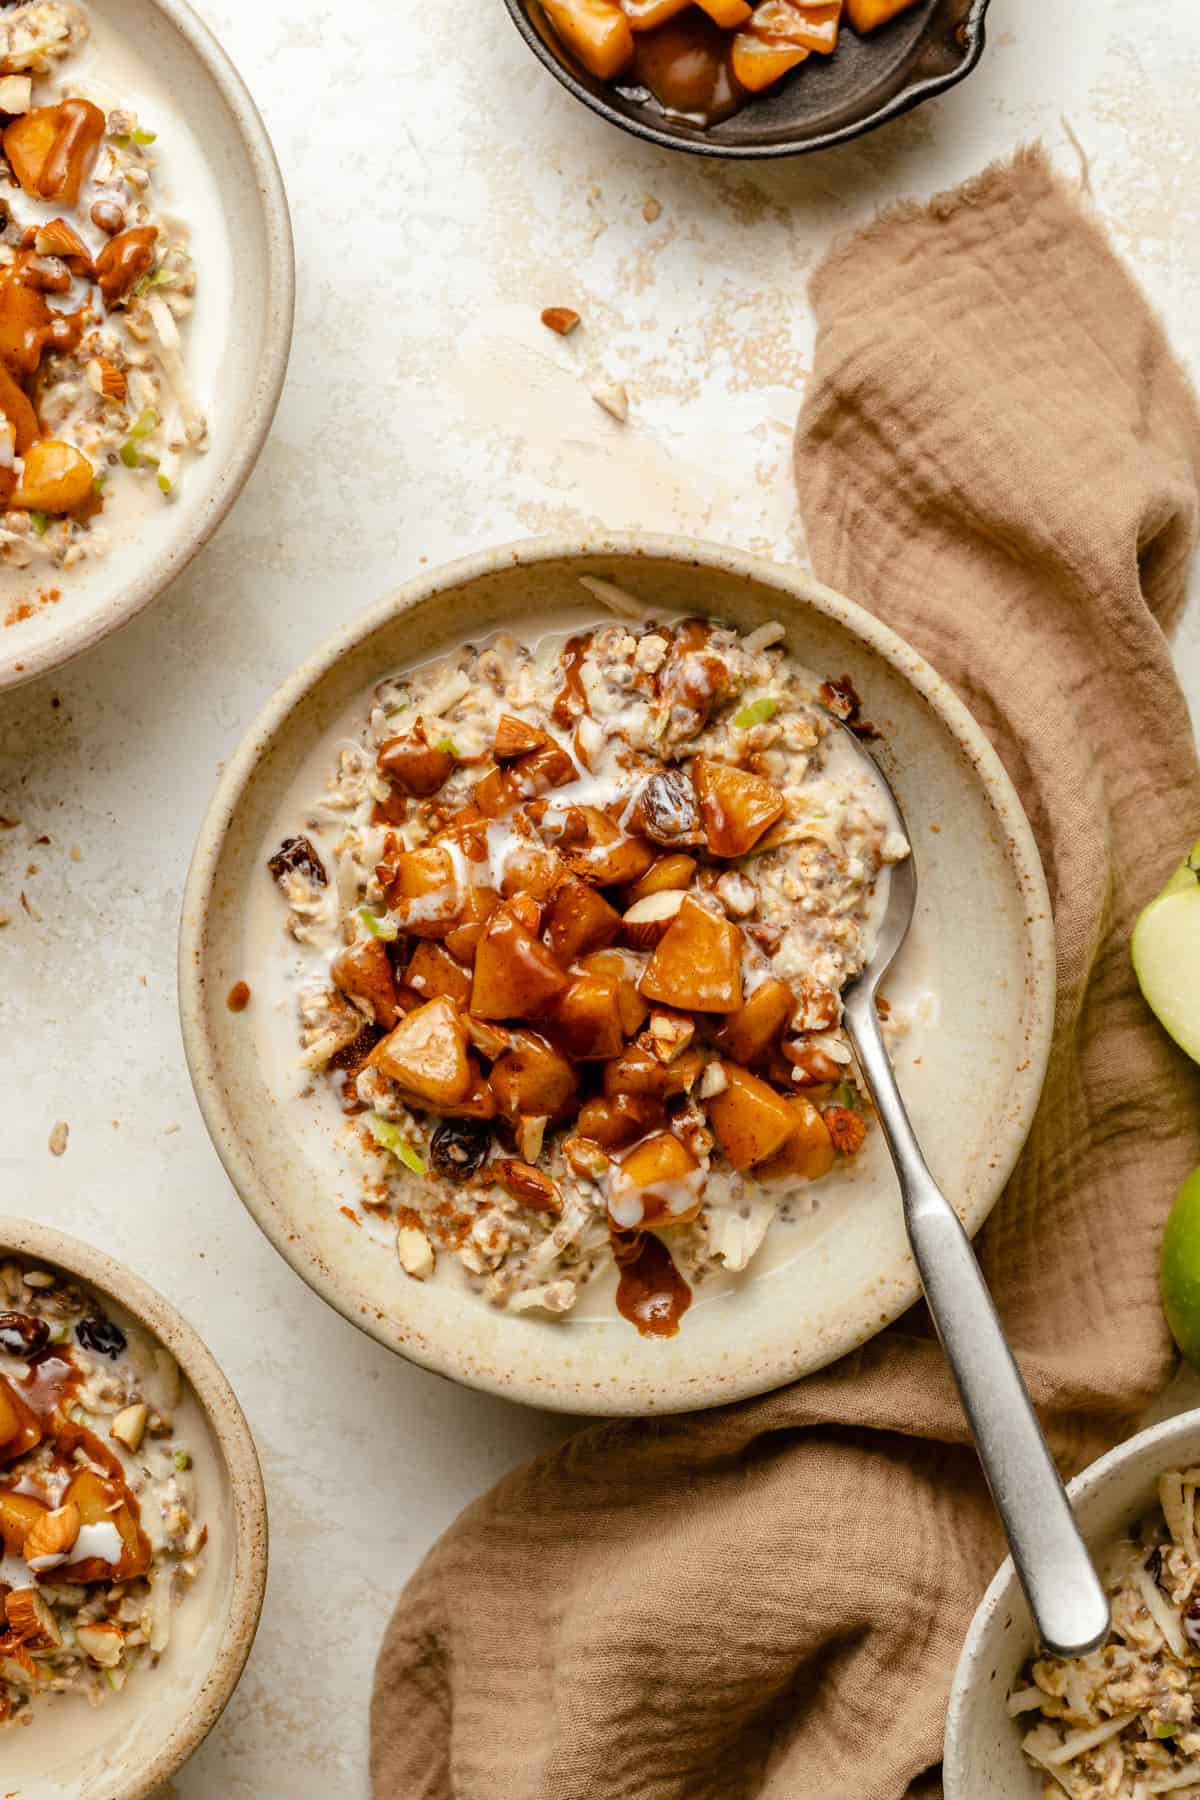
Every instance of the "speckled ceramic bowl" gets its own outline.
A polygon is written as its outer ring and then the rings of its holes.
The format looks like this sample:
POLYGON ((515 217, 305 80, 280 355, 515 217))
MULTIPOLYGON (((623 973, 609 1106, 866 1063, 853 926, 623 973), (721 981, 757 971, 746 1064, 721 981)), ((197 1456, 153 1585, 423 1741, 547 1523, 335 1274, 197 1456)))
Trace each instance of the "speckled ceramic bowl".
POLYGON ((114 534, 110 554, 55 578, 62 597, 19 623, 0 627, 0 691, 44 674, 86 650, 136 616, 181 573, 223 522, 254 467, 273 421, 287 368, 294 311, 294 261, 287 199, 270 140, 248 91, 216 39, 184 0, 85 0, 94 28, 96 69, 111 67, 118 57, 131 61, 128 95, 144 123, 157 127, 168 186, 163 199, 190 224, 199 279, 186 356, 194 385, 210 421, 210 450, 188 461, 176 500, 153 510, 130 536, 114 534))
POLYGON ((95 1292, 111 1315, 131 1318, 173 1353, 186 1381, 178 1413, 195 1465, 199 1508, 210 1532, 200 1575, 179 1604, 172 1642, 157 1668, 146 1669, 98 1710, 72 1698, 53 1702, 53 1715, 0 1735, 3 1788, 26 1800, 141 1800, 159 1790, 197 1748, 217 1720, 238 1683, 258 1626, 267 1570, 267 1514, 263 1483, 252 1435, 226 1378, 195 1332, 163 1297, 106 1254, 44 1225, 0 1217, 0 1262, 15 1256, 64 1271, 95 1292))
MULTIPOLYGON (((945 1800, 1040 1800, 1044 1783, 1021 1753, 1020 1739, 1032 1720, 1013 1721, 1006 1711, 1006 1698, 1036 1641, 1030 1614, 1010 1557, 992 1581, 972 1623, 957 1669, 948 1713, 944 1770, 945 1800)), ((1200 1463, 1200 1411, 1192 1410, 1150 1427, 1095 1462, 1067 1488, 1086 1541, 1100 1555, 1156 1503, 1156 1480, 1164 1471, 1200 1463)))
MULTIPOLYGON (((300 769, 317 736, 335 726, 384 674, 550 607, 598 610, 577 577, 587 572, 619 583, 653 609, 712 613, 748 629, 774 617, 785 622, 790 653, 823 675, 850 672, 883 738, 880 749, 912 829, 922 888, 918 916, 890 991, 941 1015, 899 1053, 898 1074, 931 1164, 971 1232, 987 1217, 1023 1143, 1041 1087, 1054 1000, 1053 937, 1044 880, 1026 818, 992 748, 948 687, 909 646, 854 604, 800 573, 686 539, 634 536, 509 545, 421 577, 344 629, 279 690, 230 762, 202 829, 185 896, 180 943, 180 1003, 187 1056, 205 1119, 231 1179, 262 1229, 316 1291, 385 1344, 460 1381, 548 1407, 584 1412, 639 1413, 705 1407, 770 1388, 837 1358, 901 1313, 919 1292, 891 1170, 877 1132, 843 1178, 811 1189, 818 1210, 772 1233, 747 1273, 702 1290, 673 1340, 640 1339, 604 1296, 587 1293, 573 1317, 555 1324, 496 1311, 450 1281, 412 1282, 391 1254, 348 1221, 304 1130, 270 1083, 272 1009, 265 1000, 236 1014, 225 1003, 232 984, 259 978, 247 940, 250 895, 278 904, 264 866, 290 819, 312 799, 300 769)), ((295 1063, 290 1027, 283 1058, 295 1063)))

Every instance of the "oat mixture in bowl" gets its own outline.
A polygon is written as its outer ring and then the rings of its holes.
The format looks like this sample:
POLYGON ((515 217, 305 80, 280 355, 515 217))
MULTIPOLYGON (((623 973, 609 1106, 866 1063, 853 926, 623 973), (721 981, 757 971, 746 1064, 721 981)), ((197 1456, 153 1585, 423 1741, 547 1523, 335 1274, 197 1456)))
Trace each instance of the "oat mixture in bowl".
POLYGON ((1200 1467, 1167 1470, 1157 1481, 1158 1504, 1112 1547, 1100 1568, 1112 1605, 1112 1635, 1101 1649, 1072 1661, 1046 1655, 1030 1657, 1008 1699, 1008 1711, 1023 1729, 1022 1748, 1040 1778, 1043 1800, 1145 1800, 1168 1793, 1190 1800, 1200 1793, 1200 1553, 1196 1507, 1200 1467))
POLYGON ((175 1611, 198 1574, 208 1533, 196 1509, 191 1451, 175 1430, 174 1413, 181 1396, 181 1375, 173 1357, 139 1330, 120 1327, 84 1289, 54 1271, 12 1260, 0 1263, 0 1593, 5 1619, 0 1641, 0 1726, 29 1725, 42 1695, 76 1693, 97 1706, 169 1650, 175 1611))
POLYGON ((641 620, 625 595, 596 583, 600 596, 635 616, 529 644, 505 632, 382 682, 364 701, 360 726, 269 865, 284 904, 279 923, 299 950, 296 1020, 300 1061, 335 1092, 363 1170, 357 1217, 374 1233, 393 1239, 404 1274, 423 1281, 444 1257, 493 1305, 562 1318, 594 1276, 618 1265, 617 1309, 645 1335, 673 1335, 698 1283, 750 1264, 781 1206, 804 1205, 804 1183, 828 1180, 866 1141, 869 1113, 840 1023, 840 989, 867 959, 891 864, 909 853, 885 791, 843 726, 870 735, 851 681, 816 676, 793 663, 776 622, 746 634, 707 620, 641 620))
POLYGON ((897 1073, 916 1128, 970 1231, 985 1217, 1023 1137, 1043 1068, 1054 986, 1048 909, 1027 823, 986 740, 922 659, 863 611, 806 576, 712 544, 642 536, 507 545, 422 576, 341 631, 283 686, 228 763, 197 845, 180 920, 180 1007, 189 1066, 212 1138, 249 1211, 293 1267, 347 1317, 402 1354, 471 1385, 558 1409, 613 1414, 696 1408, 765 1389, 840 1356, 910 1304, 917 1285, 883 1137, 861 1104, 834 1009, 799 1014, 799 981, 838 982, 886 885, 888 818, 841 787, 842 754, 871 789, 878 779, 819 691, 848 713, 861 695, 871 751, 898 793, 921 869, 918 915, 887 986, 897 1073), (683 666, 727 657, 742 692, 714 693, 707 720, 668 719, 658 739, 649 720, 683 666), (835 815, 825 907, 800 908, 816 843, 783 843, 792 808, 827 784, 835 815), (505 636, 519 647, 477 723, 454 711, 505 636), (574 712, 568 641, 611 631, 611 673, 575 671, 590 711, 574 712), (364 982, 383 955, 398 1016, 386 1026, 364 982), (805 871, 794 896, 759 890, 758 867, 805 871), (518 966, 524 989, 476 996, 475 976, 518 966), (440 908, 462 886, 486 915, 454 925, 440 908), (654 800, 686 774, 697 818, 654 800), (634 598, 634 618, 605 611, 596 581, 634 598), (414 689, 448 662, 458 695, 414 689), (399 791, 426 757, 427 794, 399 791), (817 741, 788 746, 807 719, 817 741), (539 875, 564 878, 539 898, 539 875), (710 1230, 729 1225, 718 1255, 710 1230))
POLYGON ((155 504, 171 504, 192 458, 208 449, 208 426, 187 370, 188 329, 198 278, 187 220, 161 207, 156 180, 161 156, 170 154, 169 141, 128 105, 116 105, 76 68, 91 35, 87 9, 73 0, 34 0, 0 13, 0 173, 0 545, 0 564, 46 578, 108 553, 110 501, 139 492, 155 504))
POLYGON ((210 1729, 233 1691, 254 1637, 266 1573, 266 1501, 252 1439, 236 1401, 210 1354, 174 1309, 112 1258, 44 1226, 4 1218, 0 1223, 0 1756, 5 1788, 28 1800, 142 1800, 160 1790, 210 1729))

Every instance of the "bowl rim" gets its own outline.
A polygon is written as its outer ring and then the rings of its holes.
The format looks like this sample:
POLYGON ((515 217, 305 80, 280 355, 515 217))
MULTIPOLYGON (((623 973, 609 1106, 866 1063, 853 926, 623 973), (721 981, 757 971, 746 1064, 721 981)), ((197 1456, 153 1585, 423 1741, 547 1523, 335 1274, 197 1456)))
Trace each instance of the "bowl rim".
POLYGON ((207 502, 190 526, 137 577, 93 611, 68 622, 44 642, 24 651, 17 642, 0 665, 0 692, 16 688, 56 670, 128 624, 178 579, 220 528, 253 471, 271 429, 284 386, 293 338, 296 297, 294 240, 286 189, 270 136, 249 89, 222 45, 186 0, 149 0, 204 66, 228 108, 252 170, 262 218, 266 260, 264 353, 236 450, 218 473, 207 502))
MULTIPOLYGON (((1049 1052, 1056 996, 1055 938, 1045 877, 1029 822, 998 754, 951 687, 905 640, 860 606, 802 572, 723 546, 672 534, 606 533, 529 538, 481 551, 422 573, 339 628, 280 685, 229 758, 200 828, 181 906, 178 971, 179 1014, 186 1058, 202 1116, 226 1172, 254 1221, 310 1288, 352 1323, 407 1360, 500 1397, 561 1411, 603 1414, 664 1411, 662 1401, 633 1388, 629 1405, 615 1406, 611 1395, 596 1397, 585 1383, 567 1395, 526 1380, 518 1370, 463 1372, 451 1355, 405 1341, 372 1311, 361 1308, 348 1281, 338 1281, 300 1234, 287 1229, 242 1142, 222 1093, 218 1056, 207 1025, 205 961, 208 915, 226 835, 264 753, 291 713, 349 651, 416 604, 483 577, 544 562, 617 558, 663 560, 756 582, 841 624, 883 658, 922 698, 958 743, 986 790, 1021 890, 1028 896, 1028 1053, 1011 1080, 1008 1130, 990 1174, 962 1215, 968 1234, 975 1235, 1003 1190, 1027 1136, 1040 1095, 1049 1052)), ((906 1269, 889 1273, 888 1301, 874 1295, 832 1345, 821 1366, 861 1344, 905 1311, 919 1296, 919 1277, 911 1261, 906 1269)), ((720 1392, 671 1398, 670 1411, 696 1410, 778 1387, 797 1375, 800 1360, 748 1385, 732 1384, 720 1392)))
POLYGON ((0 1216, 0 1260, 8 1254, 52 1263, 119 1302, 174 1355, 195 1394, 225 1462, 232 1501, 234 1577, 229 1608, 208 1676, 178 1721, 161 1751, 148 1763, 115 1780, 111 1773, 106 1777, 105 1800, 146 1800, 178 1771, 213 1728, 237 1686, 256 1635, 265 1593, 268 1557, 268 1512, 263 1476, 252 1432, 226 1375, 194 1328, 160 1292, 108 1253, 53 1226, 12 1216, 0 1216))
POLYGON ((811 138, 767 144, 735 144, 680 137, 664 126, 651 123, 651 119, 627 115, 600 95, 592 92, 563 60, 554 54, 530 21, 528 9, 531 0, 503 0, 511 19, 530 50, 569 92, 603 120, 644 141, 675 151, 731 160, 766 160, 802 155, 828 149, 868 133, 965 80, 979 63, 986 45, 986 16, 991 0, 972 0, 963 26, 963 58, 948 72, 906 85, 866 117, 811 138))
MULTIPOLYGON (((965 1787, 961 1761, 961 1744, 969 1698, 978 1686, 976 1665, 980 1662, 984 1638, 995 1614, 1020 1587, 1011 1555, 1003 1561, 986 1590, 974 1614, 955 1669, 944 1735, 944 1778, 947 1800, 977 1800, 965 1787)), ((1157 1474, 1171 1466, 1173 1450, 1180 1439, 1200 1434, 1200 1406, 1168 1417, 1138 1431, 1096 1459, 1067 1484, 1067 1494, 1074 1509, 1093 1494, 1105 1487, 1122 1469, 1150 1448, 1164 1452, 1157 1474)))

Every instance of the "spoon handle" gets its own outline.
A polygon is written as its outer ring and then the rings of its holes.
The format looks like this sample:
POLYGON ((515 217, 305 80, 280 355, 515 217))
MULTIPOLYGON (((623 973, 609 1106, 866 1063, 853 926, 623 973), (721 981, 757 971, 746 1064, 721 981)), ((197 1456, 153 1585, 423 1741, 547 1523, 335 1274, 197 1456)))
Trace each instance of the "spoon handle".
POLYGON ((878 1024, 873 983, 860 985, 847 994, 845 1022, 879 1118, 899 1180, 908 1235, 932 1316, 955 1380, 1042 1644, 1064 1658, 1084 1654, 1106 1638, 1110 1622, 1107 1598, 1091 1561, 965 1230, 928 1169, 903 1104, 878 1024))

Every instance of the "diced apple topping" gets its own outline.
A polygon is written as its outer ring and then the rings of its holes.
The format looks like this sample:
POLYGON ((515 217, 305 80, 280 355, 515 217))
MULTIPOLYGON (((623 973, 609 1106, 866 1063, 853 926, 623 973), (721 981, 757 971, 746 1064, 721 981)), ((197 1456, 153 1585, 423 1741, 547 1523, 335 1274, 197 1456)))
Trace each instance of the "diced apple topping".
POLYGON ((558 1000, 554 1016, 554 1033, 569 1058, 580 1061, 607 1060, 618 1055, 624 1045, 618 983, 614 978, 595 975, 575 976, 558 1000))
POLYGON ((443 786, 455 767, 455 758, 446 748, 428 743, 423 720, 418 718, 411 732, 388 739, 380 748, 377 759, 378 770, 404 795, 424 797, 434 794, 443 786))
POLYGON ((387 870, 386 893, 389 905, 407 931, 413 935, 438 938, 444 937, 461 916, 464 902, 452 855, 446 847, 433 845, 414 851, 400 853, 380 867, 387 870))
POLYGON ((460 1008, 467 1006, 472 986, 471 975, 444 945, 431 940, 423 939, 418 941, 404 973, 404 982, 425 1000, 444 997, 460 1008))
POLYGON ((559 888, 549 906, 545 920, 546 937, 555 958, 567 968, 578 956, 612 943, 622 928, 622 918, 594 887, 576 877, 570 877, 559 888))
POLYGON ((688 888, 693 882, 698 865, 694 857, 681 853, 660 856, 651 866, 643 877, 625 890, 623 897, 626 908, 649 896, 667 890, 688 888))
POLYGON ((569 1060, 545 1038, 531 1030, 512 1031, 510 1047, 492 1065, 490 1084, 500 1114, 514 1125, 522 1115, 543 1115, 556 1123, 570 1116, 578 1089, 578 1080, 569 1060))
POLYGON ((348 998, 361 1004, 368 1017, 385 1030, 389 1030, 396 1024, 397 1004, 394 978, 386 947, 382 940, 371 937, 348 947, 334 958, 329 971, 333 985, 348 998))
POLYGON ((551 953, 515 915, 510 907, 501 907, 488 920, 476 950, 470 1009, 476 1016, 486 1019, 510 1019, 535 1018, 544 1015, 568 985, 568 979, 551 953))
POLYGON ((756 1174, 760 1179, 769 1180, 784 1176, 798 1176, 810 1180, 818 1179, 828 1173, 835 1161, 835 1149, 830 1130, 820 1112, 805 1098, 798 1096, 785 1101, 794 1118, 793 1128, 777 1150, 757 1165, 756 1174))
POLYGON ((36 1417, 10 1383, 0 1378, 0 1465, 12 1461, 36 1446, 41 1441, 42 1431, 36 1417))
POLYGON ((709 1122, 720 1148, 734 1169, 745 1170, 763 1161, 777 1151, 792 1132, 796 1123, 790 1100, 777 1092, 759 1077, 733 1063, 723 1063, 726 1086, 706 1102, 709 1122))
POLYGON ((642 995, 678 1009, 714 1012, 734 1012, 742 1005, 741 968, 742 938, 738 927, 727 919, 712 912, 693 897, 685 893, 677 915, 657 947, 639 983, 642 995))
POLYGON ((468 1059, 465 1028, 454 1004, 443 995, 409 1013, 371 1053, 368 1061, 412 1095, 436 1108, 464 1100, 471 1086, 471 1069, 468 1059))
POLYGON ((696 1217, 702 1203, 704 1180, 699 1164, 684 1144, 671 1131, 662 1131, 642 1140, 622 1156, 609 1184, 609 1216, 615 1228, 626 1231, 685 1224, 696 1217))
POLYGON ((742 769, 701 756, 693 760, 692 774, 709 850, 715 857, 732 858, 744 855, 780 816, 784 806, 783 796, 765 779, 742 769))
POLYGON ((796 996, 788 983, 778 978, 768 978, 755 988, 737 1011, 726 1015, 717 1034, 717 1041, 731 1061, 751 1066, 762 1060, 779 1039, 796 1006, 796 996))

